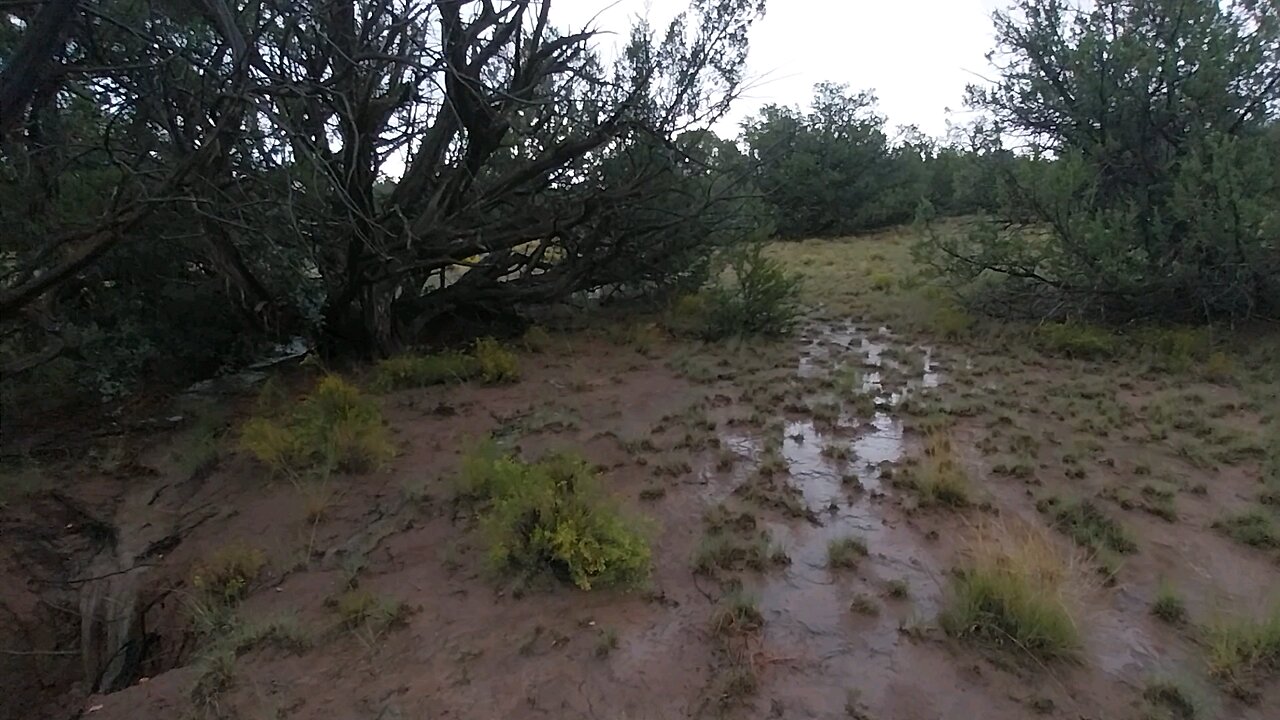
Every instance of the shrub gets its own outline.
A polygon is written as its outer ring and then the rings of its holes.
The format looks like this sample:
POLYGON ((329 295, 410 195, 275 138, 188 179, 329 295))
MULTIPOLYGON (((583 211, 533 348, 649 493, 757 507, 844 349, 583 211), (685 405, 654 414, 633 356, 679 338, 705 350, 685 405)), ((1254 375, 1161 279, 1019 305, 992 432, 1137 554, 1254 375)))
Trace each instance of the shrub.
POLYGON ((246 596, 250 584, 258 575, 266 563, 266 557, 262 551, 241 543, 232 543, 217 550, 206 559, 197 563, 193 569, 190 578, 191 585, 203 600, 227 606, 234 605, 246 596))
POLYGON ((381 360, 375 365, 372 387, 379 392, 416 388, 449 383, 463 382, 477 378, 488 384, 514 382, 520 378, 518 358, 493 338, 480 338, 474 345, 471 353, 449 352, 427 355, 403 355, 381 360))
POLYGON ((1260 620, 1240 620, 1218 624, 1211 629, 1208 636, 1209 660, 1211 673, 1225 684, 1235 694, 1246 697, 1253 694, 1253 685, 1280 670, 1280 603, 1275 603, 1267 616, 1260 620))
POLYGON ((894 286, 896 279, 892 274, 884 272, 879 272, 871 275, 870 280, 870 285, 872 289, 880 292, 891 290, 894 286))
POLYGON ((1041 659, 1073 656, 1080 646, 1080 637, 1070 609, 1069 592, 1072 580, 1071 563, 1044 534, 1029 527, 982 526, 977 529, 968 546, 966 562, 953 577, 948 600, 939 618, 943 629, 954 637, 969 638, 1000 647, 1015 647, 1041 659))
POLYGON ((716 284, 707 293, 707 322, 705 333, 711 340, 734 336, 763 335, 781 335, 790 331, 798 314, 797 298, 799 290, 798 279, 785 271, 780 263, 763 255, 762 245, 754 244, 729 251, 728 262, 733 282, 716 284))
POLYGON ((530 325, 521 337, 521 345, 530 352, 539 353, 543 353, 547 352, 552 348, 553 340, 549 332, 541 326, 537 325, 530 325))
POLYGON ((252 418, 241 429, 241 446, 277 472, 297 472, 315 467, 325 470, 344 469, 358 472, 382 466, 394 457, 395 451, 376 401, 364 395, 353 385, 336 375, 326 375, 312 393, 305 397, 294 412, 284 419, 252 418))
POLYGON ((552 455, 532 464, 499 454, 490 444, 465 456, 459 478, 461 498, 480 504, 481 524, 488 541, 490 559, 496 570, 530 576, 549 574, 587 591, 593 587, 634 586, 646 578, 650 568, 650 550, 644 536, 601 496, 594 473, 585 461, 569 455, 552 455))
POLYGON ((970 314, 959 308, 949 305, 937 308, 932 314, 930 320, 930 328, 947 340, 956 340, 965 336, 973 326, 974 320, 970 314))
POLYGON ((368 590, 352 588, 339 595, 333 603, 345 627, 352 629, 368 625, 378 631, 403 620, 408 613, 408 607, 402 602, 380 597, 368 590))
POLYGON ((828 567, 835 569, 840 568, 853 568, 857 566, 861 558, 868 555, 868 548, 862 539, 851 536, 847 536, 831 540, 828 545, 828 567))
POLYGON ((439 384, 464 381, 476 376, 479 372, 478 364, 474 358, 462 353, 443 353, 432 355, 404 355, 381 360, 375 365, 372 387, 379 392, 422 387, 439 384))
POLYGON ((1198 707, 1192 692, 1181 684, 1165 679, 1157 679, 1149 681, 1143 692, 1143 698, 1151 707, 1146 716, 1149 720, 1157 720, 1162 717, 1170 720, 1194 720, 1198 713, 1198 707))
POLYGON ((518 359, 513 353, 505 348, 493 338, 480 338, 475 344, 473 353, 478 369, 478 375, 483 382, 490 384, 510 383, 518 381, 520 374, 518 359))
POLYGON ((1095 359, 1108 358, 1117 354, 1119 345, 1116 337, 1104 328, 1070 322, 1064 323, 1047 323, 1038 327, 1035 332, 1036 343, 1044 351, 1077 359, 1095 359))
POLYGON ((1185 605, 1182 598, 1167 580, 1162 580, 1157 590, 1156 596, 1151 608, 1152 614, 1164 622, 1175 625, 1183 623, 1186 619, 1187 614, 1185 605))
POLYGON ((1137 545, 1125 528, 1107 515, 1091 501, 1087 499, 1065 502, 1052 497, 1037 502, 1037 509, 1050 515, 1054 526, 1071 537, 1078 544, 1098 552, 1109 551, 1126 554, 1136 551, 1137 545))
POLYGON ((1245 512, 1227 517, 1214 523, 1214 527, 1218 528, 1237 541, 1251 546, 1265 548, 1280 548, 1280 532, 1267 512, 1259 507, 1245 512))

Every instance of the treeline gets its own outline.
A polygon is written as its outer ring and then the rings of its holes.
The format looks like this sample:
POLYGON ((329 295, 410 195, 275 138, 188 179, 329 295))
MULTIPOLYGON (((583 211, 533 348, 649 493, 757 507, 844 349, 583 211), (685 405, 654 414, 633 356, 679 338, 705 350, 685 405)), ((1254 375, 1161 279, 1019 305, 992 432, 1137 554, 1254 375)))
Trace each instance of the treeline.
POLYGON ((245 362, 273 343, 301 336, 326 353, 374 357, 440 338, 442 328, 600 291, 659 296, 704 284, 718 250, 750 240, 844 235, 919 219, 925 232, 919 256, 939 277, 987 308, 1048 316, 1217 322, 1280 316, 1280 12, 1273 3, 1207 0, 1020 0, 996 16, 995 81, 970 88, 966 105, 977 120, 946 142, 887 127, 870 94, 820 84, 808 109, 766 106, 731 140, 710 133, 742 88, 749 26, 763 11, 763 0, 700 0, 666 29, 637 24, 615 62, 594 52, 592 31, 557 26, 550 1, 366 0, 331 2, 204 0, 188 4, 45 0, 0 10, 0 378, 6 410, 39 405, 57 388, 111 397, 154 377, 196 378, 245 362), (930 220, 944 214, 982 217, 968 232, 935 232, 930 220))

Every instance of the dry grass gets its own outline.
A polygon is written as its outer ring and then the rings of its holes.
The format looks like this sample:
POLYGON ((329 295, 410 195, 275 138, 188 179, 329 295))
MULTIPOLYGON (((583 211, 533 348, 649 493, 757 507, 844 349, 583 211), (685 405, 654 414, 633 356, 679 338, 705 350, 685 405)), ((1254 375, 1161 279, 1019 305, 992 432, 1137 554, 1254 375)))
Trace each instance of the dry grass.
POLYGON ((1082 642, 1073 613, 1081 584, 1072 556, 1066 553, 1043 531, 1027 525, 989 523, 976 527, 965 549, 965 560, 953 579, 950 596, 940 619, 943 629, 952 636, 979 641, 987 645, 1019 650, 1042 660, 1074 657, 1082 642))
POLYGON ((1265 616, 1259 619, 1244 619, 1218 623, 1209 630, 1207 637, 1210 670, 1212 675, 1221 681, 1233 694, 1248 699, 1255 695, 1257 686, 1275 675, 1280 669, 1280 602, 1275 602, 1265 616))

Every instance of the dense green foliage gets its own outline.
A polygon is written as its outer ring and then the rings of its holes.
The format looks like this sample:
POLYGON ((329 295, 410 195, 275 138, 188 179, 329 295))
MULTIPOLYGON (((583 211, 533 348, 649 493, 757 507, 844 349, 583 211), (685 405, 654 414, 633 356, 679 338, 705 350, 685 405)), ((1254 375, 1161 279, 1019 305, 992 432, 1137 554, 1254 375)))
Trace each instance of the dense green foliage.
MULTIPOLYGON (((7 225, 0 260, 0 361, 6 380, 27 372, 20 386, 116 395, 160 374, 185 382, 252 359, 280 339, 302 337, 326 352, 386 356, 428 338, 439 324, 504 314, 590 292, 650 292, 693 287, 705 279, 712 250, 758 227, 739 152, 707 132, 740 90, 748 29, 763 9, 760 0, 698 0, 664 29, 638 22, 612 63, 596 52, 594 31, 558 26, 553 1, 513 0, 490 3, 366 0, 332 3, 207 1, 193 6, 109 0, 71 14, 49 50, 54 59, 39 90, 0 112, 21 122, 0 129, 0 216, 7 225)), ((0 22, 0 74, 36 34, 20 31, 41 4, 13 10, 22 23, 0 22)), ((9 386, 7 411, 58 395, 9 386)))
POLYGON ((1052 161, 1010 169, 999 178, 1007 189, 999 220, 963 235, 936 235, 926 250, 943 273, 966 282, 987 274, 1008 278, 999 289, 1021 291, 1009 308, 1024 312, 1105 314, 1118 319, 1141 316, 1207 320, 1273 315, 1280 306, 1280 141, 1280 17, 1274 4, 1209 0, 1102 0, 1083 10, 1064 0, 1020 0, 1008 13, 996 13, 998 81, 989 87, 970 87, 969 104, 989 118, 988 134, 991 145, 1012 144, 1052 161))
POLYGON ((582 459, 566 455, 553 455, 532 464, 501 454, 493 446, 485 446, 465 456, 460 475, 461 496, 479 504, 482 527, 489 543, 490 559, 497 571, 531 578, 546 573, 584 589, 633 586, 647 578, 650 568, 650 549, 644 537, 599 492, 594 473, 582 459))

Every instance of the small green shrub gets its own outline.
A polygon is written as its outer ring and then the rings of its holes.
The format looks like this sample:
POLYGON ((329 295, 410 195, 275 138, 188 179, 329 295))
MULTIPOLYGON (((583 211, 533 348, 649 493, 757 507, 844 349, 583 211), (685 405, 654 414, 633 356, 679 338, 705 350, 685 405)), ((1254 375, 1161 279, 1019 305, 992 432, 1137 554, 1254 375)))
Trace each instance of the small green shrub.
POLYGON ((1260 620, 1241 620, 1219 624, 1211 628, 1208 635, 1209 661, 1211 673, 1228 687, 1234 694, 1244 697, 1252 696, 1256 685, 1280 670, 1280 603, 1275 603, 1267 616, 1260 620))
POLYGON ((545 353, 550 351, 553 345, 553 339, 549 332, 541 326, 537 325, 531 325, 526 329, 521 338, 521 345, 527 350, 534 353, 545 353))
POLYGON ((490 384, 512 383, 518 381, 520 376, 519 362, 515 354, 505 348, 493 338, 482 338, 475 343, 473 355, 477 364, 479 377, 484 382, 490 384))
POLYGON ((1091 500, 1085 499, 1063 502, 1054 496, 1037 502, 1037 509, 1050 515, 1053 526, 1070 536, 1077 544, 1098 552, 1110 551, 1115 553, 1128 554, 1137 551, 1137 544, 1125 528, 1107 515, 1091 500))
POLYGON ((754 632, 763 626, 764 619, 759 609, 757 599, 740 591, 736 591, 723 598, 717 606, 712 616, 712 629, 716 634, 729 635, 754 632))
POLYGON ((790 331, 798 315, 797 299, 799 291, 798 279, 787 272, 780 263, 763 255, 763 246, 758 244, 732 249, 728 255, 728 263, 733 279, 731 283, 717 284, 707 291, 707 320, 705 335, 713 340, 736 336, 765 335, 783 335, 790 331))
POLYGON ((395 451, 376 400, 363 395, 355 386, 335 375, 326 375, 308 396, 304 398, 292 415, 279 419, 256 417, 246 422, 241 428, 241 445, 274 471, 295 473, 315 466, 324 470, 343 469, 359 472, 383 466, 394 457, 395 451))
POLYGON ((1182 624, 1186 620, 1187 614, 1186 608, 1182 598, 1174 587, 1167 580, 1162 580, 1157 590, 1156 596, 1152 604, 1151 611, 1154 616, 1167 623, 1174 625, 1182 624))
POLYGON ((191 572, 190 581, 192 587, 201 598, 213 603, 230 606, 239 602, 247 594, 249 585, 258 575, 266 564, 265 554, 261 550, 236 542, 222 547, 205 559, 197 563, 191 572))
POLYGON ((1181 371, 1189 369, 1195 361, 1203 361, 1209 357, 1212 349, 1212 340, 1206 328, 1176 327, 1144 327, 1135 332, 1133 338, 1144 353, 1151 357, 1155 364, 1163 369, 1181 371))
POLYGON ((530 576, 549 574, 585 590, 611 586, 632 587, 646 578, 650 568, 650 549, 644 537, 599 491, 595 475, 586 461, 569 455, 553 455, 531 464, 499 453, 490 444, 468 454, 463 460, 460 478, 460 497, 479 504, 482 527, 489 542, 489 556, 496 570, 530 576))
POLYGON ((1150 680, 1143 692, 1143 698, 1149 705, 1149 711, 1146 716, 1150 720, 1159 720, 1164 717, 1173 720, 1194 720, 1198 714, 1198 708, 1193 691, 1174 681, 1165 679, 1150 680))
POLYGON ((403 355, 380 360, 375 367, 371 384, 378 393, 479 379, 487 384, 498 384, 518 381, 520 374, 518 357, 493 338, 480 338, 474 345, 470 353, 450 352, 427 355, 403 355))
POLYGON ((1070 322, 1064 323, 1047 323, 1037 328, 1035 332, 1036 343, 1043 351, 1076 359, 1098 359, 1112 357, 1117 354, 1120 344, 1115 336, 1104 328, 1070 322))
POLYGON ((828 567, 835 569, 842 568, 856 568, 860 560, 868 555, 868 548, 862 539, 851 536, 847 536, 831 540, 828 545, 828 567))
POLYGON ((379 392, 416 388, 440 384, 465 381, 479 375, 479 365, 473 357, 466 354, 453 352, 430 355, 403 355, 379 360, 374 369, 372 387, 379 392))
POLYGON ((870 278, 870 285, 873 290, 882 292, 892 290, 897 279, 891 274, 886 272, 878 272, 872 274, 870 278))
POLYGON ((1049 538, 1031 528, 979 527, 969 545, 967 561, 952 578, 950 595, 939 619, 944 631, 955 637, 975 639, 991 645, 1025 651, 1043 660, 1075 655, 1080 646, 1080 637, 1067 600, 1071 573, 1070 565, 1049 538))
POLYGON ((1280 548, 1280 530, 1266 510, 1259 508, 1255 508, 1248 511, 1227 517, 1214 523, 1214 527, 1219 529, 1237 541, 1251 546, 1263 548, 1280 548))
POLYGON ((337 596, 334 606, 344 626, 350 629, 366 627, 379 631, 404 620, 409 611, 407 606, 399 601, 381 597, 368 590, 352 588, 337 596))

